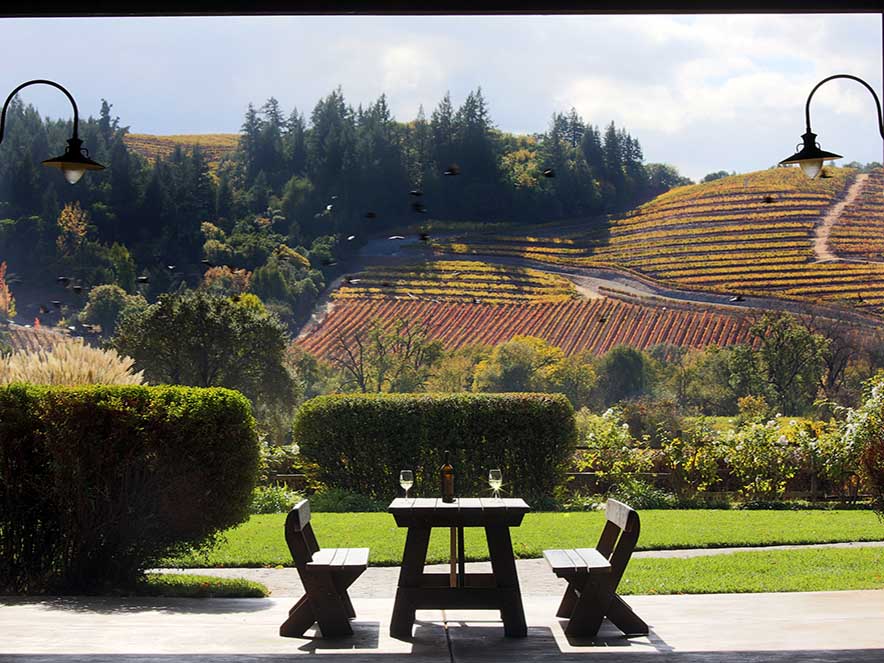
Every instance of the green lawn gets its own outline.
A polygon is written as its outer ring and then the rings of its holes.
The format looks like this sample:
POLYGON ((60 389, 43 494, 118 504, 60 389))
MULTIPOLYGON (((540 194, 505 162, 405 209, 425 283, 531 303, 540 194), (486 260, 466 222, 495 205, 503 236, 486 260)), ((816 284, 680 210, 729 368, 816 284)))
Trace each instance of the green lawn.
POLYGON ((263 584, 245 579, 235 578, 219 578, 199 575, 154 573, 146 575, 137 585, 136 596, 152 596, 182 598, 263 598, 268 596, 270 592, 263 584))
MULTIPOLYGON (((874 513, 866 511, 791 511, 650 510, 641 512, 642 526, 639 549, 667 549, 756 546, 786 544, 884 540, 884 524, 874 513)), ((168 566, 193 567, 242 567, 292 565, 283 534, 284 514, 253 516, 247 523, 227 533, 226 540, 204 557, 189 556, 168 560, 168 566)), ((370 563, 375 566, 400 564, 406 531, 396 527, 392 517, 385 513, 313 513, 314 530, 322 547, 371 547, 370 563)), ((536 513, 527 515, 521 527, 512 529, 514 548, 518 558, 540 557, 542 549, 594 546, 603 525, 604 515, 600 512, 536 513)), ((466 529, 466 557, 471 560, 488 559, 482 530, 466 529)), ((445 531, 438 530, 433 533, 428 559, 433 563, 446 560, 448 541, 445 531)))
POLYGON ((686 559, 632 559, 620 585, 620 592, 626 594, 681 594, 817 591, 864 589, 884 589, 884 548, 867 548, 863 549, 826 549, 755 551, 686 559))

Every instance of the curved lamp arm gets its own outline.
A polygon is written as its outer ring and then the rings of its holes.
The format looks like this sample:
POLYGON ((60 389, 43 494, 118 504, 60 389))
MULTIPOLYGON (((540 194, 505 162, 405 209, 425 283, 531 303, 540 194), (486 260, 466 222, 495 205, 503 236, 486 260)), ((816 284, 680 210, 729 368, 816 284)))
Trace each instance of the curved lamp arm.
POLYGON ((7 109, 12 100, 19 91, 26 87, 37 84, 45 84, 56 88, 65 94, 73 107, 73 127, 72 138, 67 141, 68 147, 64 154, 56 158, 44 160, 43 165, 61 169, 66 180, 72 184, 76 183, 87 170, 104 170, 104 166, 90 159, 88 151, 82 147, 82 142, 78 137, 79 114, 77 105, 73 97, 66 88, 53 81, 42 79, 35 79, 23 83, 14 89, 7 98, 0 112, 0 144, 4 136, 7 109))
POLYGON ((828 77, 819 82, 812 90, 807 98, 805 111, 806 119, 806 132, 811 133, 810 110, 810 105, 812 97, 821 86, 829 81, 837 79, 847 79, 855 81, 864 86, 872 96, 875 102, 877 110, 876 118, 878 122, 878 126, 882 139, 884 139, 884 115, 882 115, 882 109, 880 101, 874 89, 865 81, 858 77, 847 74, 837 74, 828 77))
POLYGON ((842 158, 840 155, 822 150, 820 146, 816 141, 816 136, 811 129, 810 114, 810 104, 814 94, 823 84, 836 79, 847 79, 855 81, 864 86, 871 94, 875 102, 877 111, 876 119, 882 139, 884 139, 884 118, 878 96, 872 87, 865 81, 855 76, 847 74, 836 74, 821 80, 811 91, 807 99, 805 109, 806 131, 802 138, 803 144, 799 144, 796 153, 780 162, 780 165, 798 165, 809 178, 813 179, 822 172, 824 162, 842 158))
POLYGON ((21 84, 12 91, 7 98, 0 113, 0 142, 2 142, 4 136, 6 115, 7 109, 12 100, 19 91, 26 87, 37 84, 42 84, 49 85, 58 89, 66 95, 72 105, 74 114, 73 123, 73 139, 78 139, 78 128, 79 116, 77 104, 68 90, 58 83, 49 80, 41 79, 34 79, 21 84))

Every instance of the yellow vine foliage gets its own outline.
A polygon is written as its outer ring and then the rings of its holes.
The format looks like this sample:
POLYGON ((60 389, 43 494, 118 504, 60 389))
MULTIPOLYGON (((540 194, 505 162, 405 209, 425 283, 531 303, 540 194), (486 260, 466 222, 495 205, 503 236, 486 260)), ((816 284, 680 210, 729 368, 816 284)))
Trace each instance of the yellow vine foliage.
POLYGON ((528 268, 495 265, 476 261, 441 260, 418 264, 391 266, 371 267, 353 276, 334 292, 333 297, 338 300, 355 299, 400 299, 409 300, 481 302, 485 303, 538 302, 555 303, 577 298, 578 294, 571 282, 564 277, 528 268))
POLYGON ((104 350, 88 346, 79 339, 57 344, 50 350, 40 350, 29 352, 15 352, 5 357, 0 358, 0 384, 9 384, 15 382, 25 382, 35 384, 70 386, 96 384, 135 385, 144 384, 143 373, 133 371, 134 361, 130 358, 121 356, 113 350, 104 350))
POLYGON ((69 255, 75 253, 85 239, 88 227, 89 219, 88 213, 80 207, 79 201, 65 205, 60 213, 57 221, 60 231, 57 241, 57 247, 62 254, 69 255))

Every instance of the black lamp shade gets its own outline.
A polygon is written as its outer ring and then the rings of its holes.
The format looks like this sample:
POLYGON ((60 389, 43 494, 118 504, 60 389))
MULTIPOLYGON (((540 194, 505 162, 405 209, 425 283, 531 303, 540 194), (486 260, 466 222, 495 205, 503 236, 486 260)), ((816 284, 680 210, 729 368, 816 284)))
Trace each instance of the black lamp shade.
POLYGON ((75 137, 67 141, 68 145, 66 152, 61 156, 46 160, 41 163, 46 166, 58 168, 64 172, 65 178, 69 183, 73 184, 77 182, 87 170, 104 170, 104 166, 90 159, 84 152, 81 141, 75 137))
POLYGON ((799 165, 808 177, 813 178, 817 176, 821 170, 824 161, 842 158, 840 155, 825 151, 820 149, 816 142, 816 134, 809 131, 802 136, 803 142, 802 148, 795 154, 781 161, 779 165, 791 165, 795 164, 799 165))

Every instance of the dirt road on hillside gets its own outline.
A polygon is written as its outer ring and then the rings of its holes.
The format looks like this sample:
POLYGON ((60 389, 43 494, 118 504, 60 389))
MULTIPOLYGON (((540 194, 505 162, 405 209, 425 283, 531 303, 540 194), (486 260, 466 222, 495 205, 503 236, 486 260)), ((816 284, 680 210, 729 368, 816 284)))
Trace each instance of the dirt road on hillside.
POLYGON ((845 196, 842 200, 831 207, 815 230, 813 243, 816 262, 834 262, 841 260, 832 250, 829 245, 829 238, 831 230, 845 208, 854 202, 868 179, 868 174, 859 174, 849 188, 845 196))
MULTIPOLYGON (((466 260, 533 269, 566 277, 573 282, 583 297, 592 298, 612 295, 666 305, 666 301, 698 304, 737 314, 768 310, 772 311, 783 310, 798 314, 808 314, 841 320, 868 328, 880 329, 880 319, 864 313, 842 309, 836 307, 761 296, 747 295, 739 302, 732 301, 731 294, 685 290, 663 285, 630 273, 608 268, 561 266, 521 258, 483 255, 435 255, 417 240, 393 241, 379 238, 367 242, 346 269, 351 273, 376 265, 393 265, 435 260, 466 260)), ((330 307, 329 295, 333 288, 328 288, 311 326, 321 324, 330 307)))

